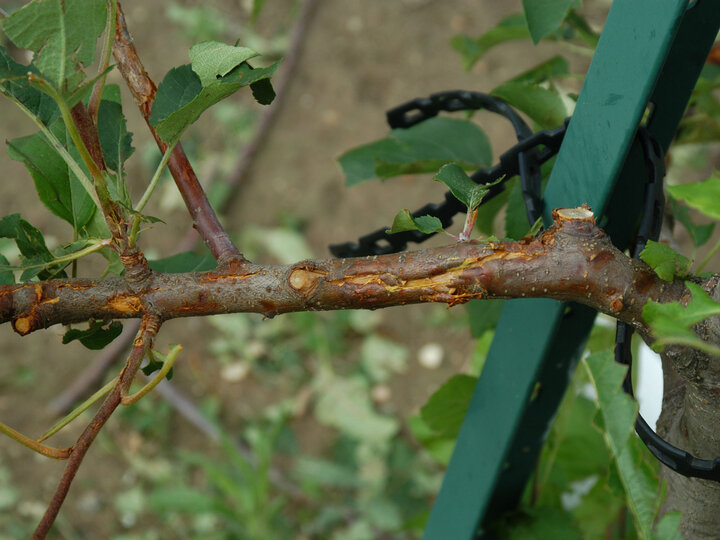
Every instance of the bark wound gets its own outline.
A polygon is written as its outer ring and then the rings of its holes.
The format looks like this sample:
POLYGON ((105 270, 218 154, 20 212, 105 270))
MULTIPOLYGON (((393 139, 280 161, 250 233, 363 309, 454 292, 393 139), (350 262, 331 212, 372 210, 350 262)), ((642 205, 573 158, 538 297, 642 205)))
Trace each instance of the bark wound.
POLYGON ((122 313, 140 313, 143 308, 141 300, 137 296, 131 295, 118 295, 108 301, 108 307, 122 313))
POLYGON ((320 279, 327 275, 327 271, 310 265, 302 263, 291 270, 288 280, 290 287, 301 296, 308 299, 317 290, 320 279))
POLYGON ((35 301, 30 309, 12 321, 12 326, 17 333, 24 336, 42 326, 38 309, 42 304, 53 304, 60 301, 60 297, 49 298, 43 301, 43 288, 41 284, 34 285, 35 301))

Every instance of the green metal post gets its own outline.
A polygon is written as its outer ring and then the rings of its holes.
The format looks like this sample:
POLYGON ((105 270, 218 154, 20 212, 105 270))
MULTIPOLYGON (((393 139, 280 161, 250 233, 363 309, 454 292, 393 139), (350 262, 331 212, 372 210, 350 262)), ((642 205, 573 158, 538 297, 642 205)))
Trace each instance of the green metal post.
MULTIPOLYGON (((648 128, 666 149, 669 144, 720 25, 720 10, 715 2, 699 1, 689 10, 687 0, 614 0, 545 194, 548 224, 550 209, 589 203, 617 245, 625 247, 640 211, 644 166, 640 150, 631 143, 649 100, 656 105, 648 128)), ((518 503, 593 321, 595 312, 581 306, 568 306, 549 300, 514 300, 505 307, 486 364, 475 391, 442 486, 425 531, 424 540, 474 539, 482 525, 518 503)))

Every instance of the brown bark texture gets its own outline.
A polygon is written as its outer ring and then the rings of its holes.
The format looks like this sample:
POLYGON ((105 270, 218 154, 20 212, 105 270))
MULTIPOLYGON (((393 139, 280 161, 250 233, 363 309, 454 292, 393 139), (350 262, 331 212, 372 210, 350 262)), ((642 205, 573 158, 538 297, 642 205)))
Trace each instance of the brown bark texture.
POLYGON ((642 308, 648 300, 678 301, 688 294, 682 280, 671 283, 662 280, 647 266, 631 259, 616 249, 591 217, 564 217, 563 211, 555 211, 556 224, 537 238, 527 238, 517 242, 464 242, 438 248, 365 258, 305 261, 283 266, 248 264, 226 270, 185 274, 151 273, 140 283, 121 277, 102 279, 68 279, 0 286, 0 322, 11 322, 15 331, 22 335, 57 324, 68 324, 93 319, 100 320, 138 318, 149 312, 163 319, 237 312, 256 312, 268 317, 292 311, 374 308, 424 302, 443 302, 451 306, 473 299, 535 297, 581 302, 630 324, 643 333, 648 334, 642 319, 642 308))

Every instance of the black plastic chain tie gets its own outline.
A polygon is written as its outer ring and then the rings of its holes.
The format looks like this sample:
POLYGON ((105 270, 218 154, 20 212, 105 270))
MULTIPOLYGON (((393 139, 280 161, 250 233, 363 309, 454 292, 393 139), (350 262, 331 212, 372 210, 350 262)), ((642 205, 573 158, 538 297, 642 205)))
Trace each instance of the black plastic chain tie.
MULTIPOLYGON (((659 144, 643 126, 638 131, 638 137, 643 149, 649 173, 645 188, 645 202, 640 226, 637 235, 632 257, 638 259, 648 240, 657 240, 661 229, 665 202, 663 188, 663 180, 665 173, 665 165, 663 152, 659 144)), ((639 412, 635 424, 635 430, 639 437, 650 451, 659 461, 672 470, 684 476, 716 481, 720 481, 720 457, 710 460, 696 458, 688 452, 672 445, 657 434, 648 424, 639 412)), ((617 325, 614 354, 617 362, 628 366, 628 371, 623 382, 623 390, 631 396, 634 395, 632 384, 632 357, 631 340, 634 329, 625 323, 618 321, 617 325)))
MULTIPOLYGON (((488 169, 480 169, 471 175, 471 179, 478 184, 488 184, 501 179, 498 184, 492 186, 481 204, 485 204, 504 191, 506 181, 520 174, 522 192, 530 226, 541 216, 544 208, 541 196, 541 175, 540 166, 554 156, 558 151, 565 134, 568 120, 560 127, 534 133, 516 111, 501 99, 483 93, 466 91, 449 91, 433 94, 429 97, 415 99, 389 110, 386 115, 389 126, 393 129, 405 129, 435 116, 442 111, 449 112, 483 109, 505 117, 514 128, 518 143, 500 156, 498 164, 488 169)), ((425 234, 418 231, 407 231, 389 235, 384 227, 361 237, 357 241, 331 245, 330 250, 335 257, 355 257, 386 254, 406 250, 408 242, 421 243, 435 234, 425 234)), ((452 225, 454 216, 467 210, 448 190, 442 203, 429 204, 411 213, 414 218, 427 214, 439 218, 444 229, 452 225)))

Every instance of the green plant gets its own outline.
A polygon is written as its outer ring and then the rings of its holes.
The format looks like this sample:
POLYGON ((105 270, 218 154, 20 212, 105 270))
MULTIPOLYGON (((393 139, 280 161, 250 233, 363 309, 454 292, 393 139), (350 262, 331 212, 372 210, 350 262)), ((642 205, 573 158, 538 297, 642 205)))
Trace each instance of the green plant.
MULTIPOLYGON (((2 18, 2 27, 11 43, 35 52, 32 64, 21 64, 0 48, 0 93, 21 110, 40 132, 8 142, 10 155, 27 167, 44 207, 70 226, 61 244, 51 247, 40 230, 16 213, 0 219, 0 236, 15 241, 16 253, 4 247, 0 259, 0 318, 22 336, 51 325, 88 323, 88 330, 68 329, 63 342, 78 340, 89 349, 101 349, 119 336, 119 319, 140 318, 142 322, 123 370, 94 397, 105 399, 73 447, 53 447, 0 424, 4 434, 46 456, 68 460, 66 471, 35 534, 43 538, 51 528, 84 455, 115 408, 136 402, 165 378, 181 349, 177 346, 164 355, 155 350, 155 338, 163 322, 180 317, 252 312, 271 318, 288 312, 346 308, 374 308, 429 301, 457 304, 476 298, 526 296, 526 285, 509 277, 500 287, 474 287, 499 259, 507 259, 508 274, 544 270, 549 277, 542 295, 574 299, 637 326, 658 347, 679 347, 683 355, 700 349, 709 361, 717 357, 716 337, 696 325, 718 314, 717 303, 689 277, 711 290, 716 276, 690 276, 693 261, 652 244, 643 257, 648 266, 635 265, 600 236, 588 210, 557 212, 557 224, 537 238, 516 242, 535 228, 525 220, 518 182, 492 205, 479 206, 488 190, 471 182, 464 171, 492 163, 487 138, 473 121, 437 118, 345 154, 340 160, 350 183, 411 173, 434 173, 468 209, 468 217, 455 245, 374 260, 289 260, 280 265, 255 265, 242 254, 218 220, 180 145, 181 135, 210 107, 248 85, 259 104, 270 104, 276 95, 269 81, 279 63, 254 68, 258 54, 246 47, 205 40, 190 49, 190 63, 170 70, 155 93, 134 49, 118 2, 36 0, 2 18), (195 226, 212 255, 191 253, 148 262, 142 244, 146 225, 159 220, 143 213, 166 167, 170 169, 195 226), (105 81, 112 68, 122 73, 163 155, 136 202, 127 187, 125 161, 133 154, 132 137, 126 128, 119 89, 105 81), (603 290, 587 295, 581 285, 600 283, 604 276, 588 263, 600 254, 618 269, 618 286, 627 290, 620 309, 603 290), (141 389, 131 393, 131 383, 147 357, 146 374, 154 378, 141 389), (492 236, 492 223, 505 205, 505 241, 492 236), (85 259, 102 255, 105 271, 94 279, 85 259), (642 278, 650 293, 634 293, 629 286, 642 278), (470 241, 475 227, 488 236, 485 242, 470 241), (505 256, 509 253, 537 253, 525 261, 505 256), (580 269, 578 275, 567 275, 568 260, 580 269), (592 230, 593 241, 577 232, 592 230), (95 55, 98 38, 104 51, 95 55)), ((310 534, 336 533, 348 537, 413 534, 422 527, 425 500, 435 487, 436 468, 397 436, 402 427, 398 419, 377 412, 371 390, 405 365, 404 351, 378 333, 353 330, 352 315, 340 315, 322 322, 303 312, 286 323, 300 338, 259 337, 258 325, 239 315, 218 354, 246 355, 243 361, 253 363, 252 340, 273 345, 263 370, 296 370, 302 357, 319 365, 308 380, 318 421, 339 431, 336 463, 305 457, 292 466, 305 498, 316 504, 325 502, 324 488, 341 494, 319 514, 296 520, 310 534), (332 360, 347 339, 360 342, 359 371, 339 369, 332 360), (348 490, 357 493, 360 505, 343 500, 348 490)), ((598 351, 584 360, 588 375, 578 374, 551 434, 532 486, 518 515, 501 517, 497 526, 508 534, 536 534, 562 527, 567 538, 620 529, 626 504, 638 537, 672 538, 679 518, 669 513, 657 522, 661 490, 647 456, 631 433, 637 406, 619 390, 624 370, 598 351), (596 453, 582 467, 572 460, 567 447, 587 439, 596 448, 602 435, 610 454, 596 453), (568 482, 584 495, 579 505, 560 504, 568 482), (597 405, 582 392, 592 382, 597 405), (592 416, 602 430, 596 433, 587 427, 592 416), (598 517, 598 507, 615 510, 598 517)), ((267 430, 246 429, 252 457, 241 454, 223 435, 224 465, 185 453, 184 461, 203 470, 211 489, 201 493, 184 478, 149 495, 156 512, 202 509, 216 514, 232 536, 260 538, 287 530, 286 500, 272 492, 269 470, 284 423, 276 417, 267 430)), ((598 37, 569 1, 546 6, 527 0, 524 16, 512 16, 478 39, 461 36, 452 40, 469 67, 492 47, 510 39, 553 39, 569 45, 571 51, 590 51, 598 37)), ((567 116, 574 96, 557 82, 571 77, 565 59, 554 57, 493 90, 494 95, 517 107, 541 127, 555 127, 567 116)), ((441 463, 448 459, 480 362, 472 375, 456 376, 441 388, 411 423, 412 431, 441 463)), ((696 249, 710 240, 712 225, 696 225, 687 206, 717 220, 715 175, 700 185, 671 187, 677 219, 690 230, 696 249)), ((679 137, 684 142, 712 139, 718 73, 708 70, 694 97, 693 110, 679 137)), ((485 345, 498 310, 473 305, 470 322, 485 345)), ((438 231, 442 224, 400 211, 391 230, 438 231)), ((260 231, 261 243, 272 244, 273 230, 260 231)), ((702 268, 717 250, 719 243, 703 254, 702 268)), ((55 427, 63 428, 80 410, 55 427)), ((124 503, 137 503, 134 491, 124 503)), ((253 17, 264 4, 256 1, 253 17)))

